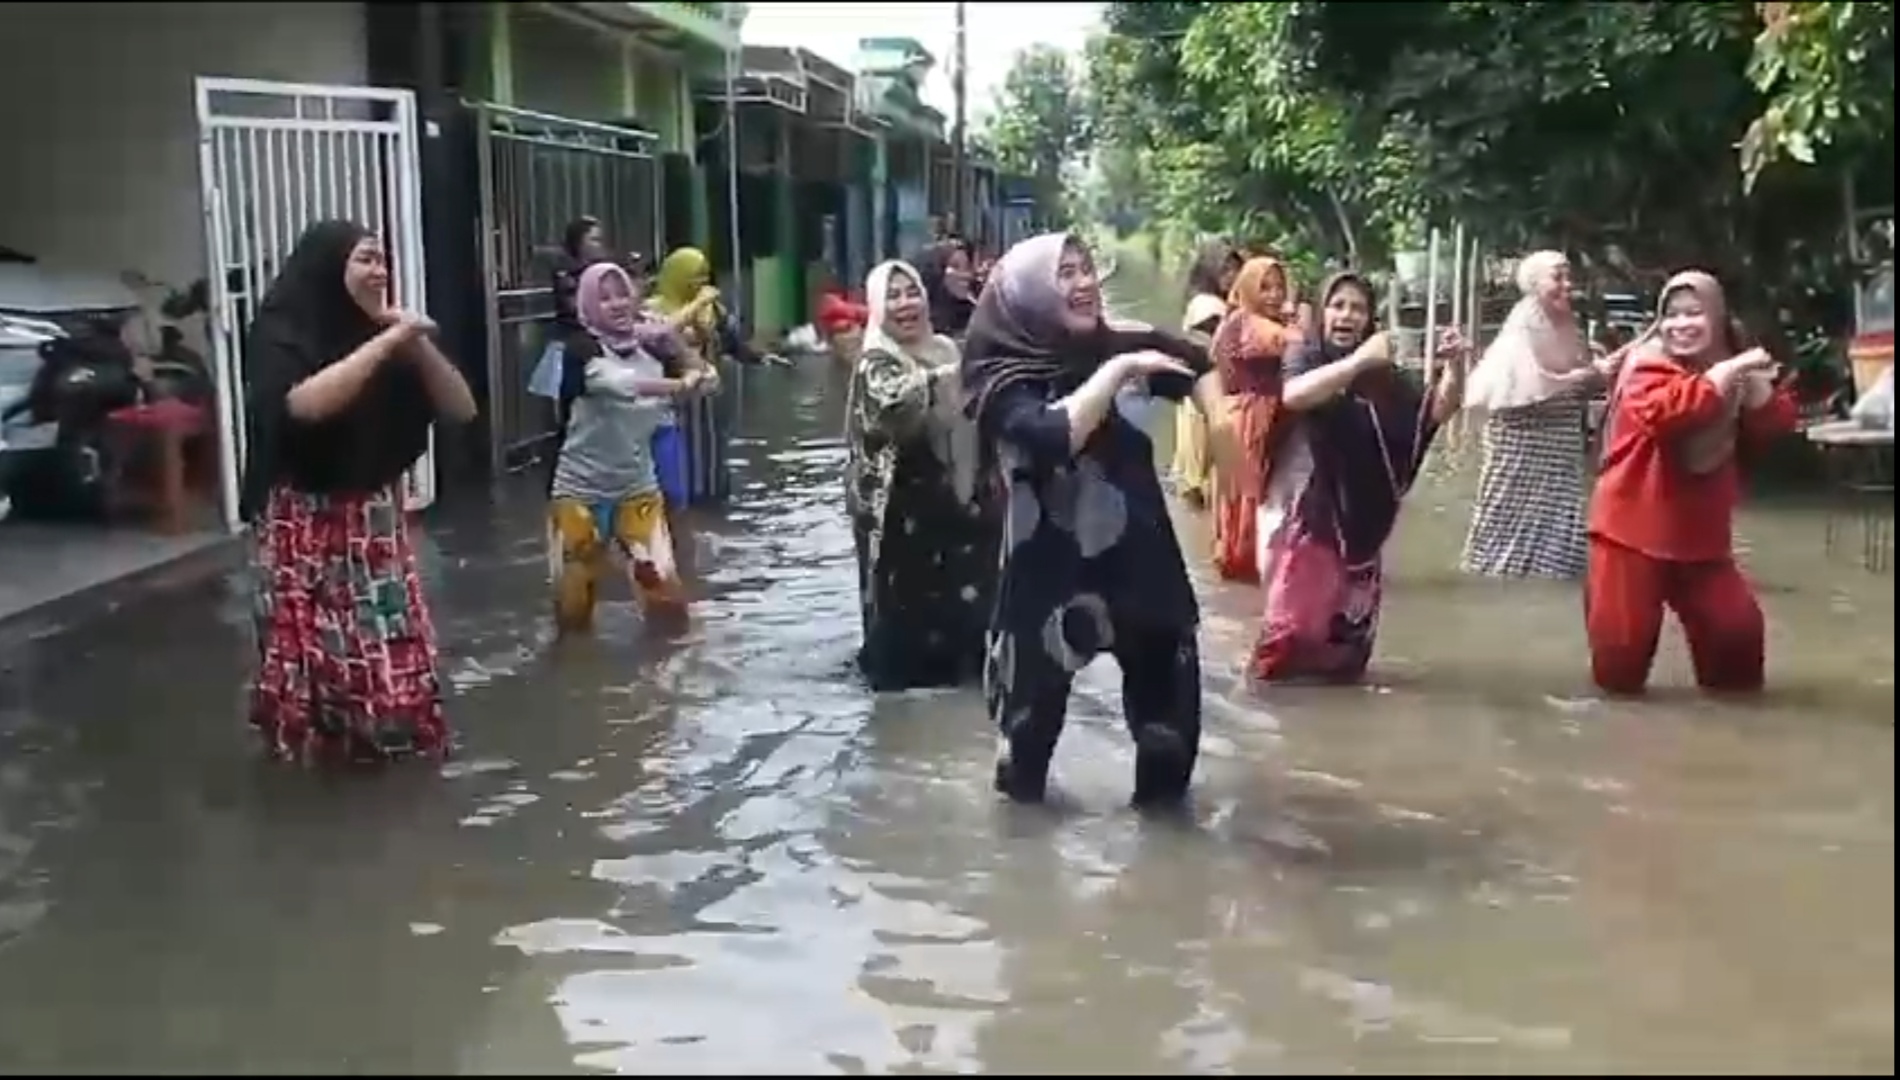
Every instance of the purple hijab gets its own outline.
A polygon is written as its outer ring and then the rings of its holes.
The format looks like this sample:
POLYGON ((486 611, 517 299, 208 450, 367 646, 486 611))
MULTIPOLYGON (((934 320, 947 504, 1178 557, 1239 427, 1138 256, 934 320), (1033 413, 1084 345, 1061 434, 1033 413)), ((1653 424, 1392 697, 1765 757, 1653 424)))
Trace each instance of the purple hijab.
MULTIPOLYGON (((1308 442, 1314 470, 1298 511, 1313 526, 1333 525, 1348 563, 1356 566, 1376 558, 1393 531, 1402 501, 1415 479, 1436 430, 1424 392, 1406 375, 1393 369, 1358 381, 1336 400, 1301 415, 1299 429, 1308 442)), ((1345 359, 1364 339, 1343 347, 1329 342, 1321 327, 1289 361, 1285 372, 1289 378, 1345 359)), ((1318 320, 1333 296, 1342 287, 1357 287, 1365 293, 1370 310, 1377 311, 1377 297, 1369 282, 1355 273, 1341 272, 1326 279, 1315 306, 1318 320)), ((1369 324, 1365 333, 1369 336, 1377 327, 1369 324)))
MULTIPOLYGON (((1031 387, 1051 400, 1074 391, 1109 358, 1125 353, 1152 349, 1180 360, 1197 372, 1207 370, 1207 350, 1182 335, 1144 326, 1111 326, 1103 320, 1086 333, 1070 329, 1064 318, 1067 297, 1058 279, 1063 253, 1072 249, 1088 252, 1087 244, 1070 233, 1046 233, 1016 243, 995 265, 976 303, 964 342, 961 375, 968 415, 982 424, 984 411, 1000 392, 1013 387, 1031 387)), ((1162 396, 1180 397, 1189 389, 1185 383, 1172 394, 1154 386, 1162 396)))

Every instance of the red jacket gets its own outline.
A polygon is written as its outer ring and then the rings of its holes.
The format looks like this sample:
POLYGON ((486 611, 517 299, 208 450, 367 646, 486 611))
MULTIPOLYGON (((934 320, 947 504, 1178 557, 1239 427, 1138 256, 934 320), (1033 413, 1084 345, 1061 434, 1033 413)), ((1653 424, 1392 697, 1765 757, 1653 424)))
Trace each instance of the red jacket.
MULTIPOLYGON (((1742 492, 1735 455, 1708 473, 1694 474, 1680 462, 1679 440, 1703 426, 1719 421, 1726 403, 1707 378, 1667 358, 1652 355, 1632 359, 1620 379, 1606 422, 1602 469, 1590 504, 1589 534, 1661 560, 1681 562, 1719 561, 1733 557, 1732 518, 1742 492)), ((1797 418, 1796 404, 1785 391, 1778 389, 1764 405, 1740 414, 1740 442, 1757 445, 1793 429, 1797 418)))

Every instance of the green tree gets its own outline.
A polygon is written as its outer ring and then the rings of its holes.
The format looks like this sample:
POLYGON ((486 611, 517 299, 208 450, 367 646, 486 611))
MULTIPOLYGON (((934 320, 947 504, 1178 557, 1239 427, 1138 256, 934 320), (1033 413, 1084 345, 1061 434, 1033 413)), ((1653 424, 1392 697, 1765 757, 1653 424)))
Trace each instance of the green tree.
POLYGON ((1156 224, 1175 234, 1219 233, 1272 246, 1294 258, 1362 260, 1381 257, 1388 235, 1402 234, 1417 208, 1403 188, 1407 171, 1390 160, 1394 147, 1375 138, 1360 145, 1347 127, 1352 115, 1345 101, 1282 75, 1283 33, 1293 4, 1108 3, 1104 19, 1106 33, 1091 44, 1088 56, 1098 144, 1134 148, 1143 158, 1152 189, 1147 208, 1156 224))
POLYGON ((1064 175, 1088 147, 1090 113, 1081 76, 1063 50, 1040 43, 1017 52, 978 134, 1005 171, 1034 178, 1039 205, 1055 209, 1066 209, 1064 175))
POLYGON ((1755 86, 1768 97, 1764 109, 1750 127, 1742 144, 1744 177, 1751 186, 1764 169, 1782 160, 1814 165, 1825 149, 1834 148, 1852 156, 1877 155, 1885 160, 1890 188, 1893 153, 1895 81, 1893 35, 1896 11, 1892 2, 1778 2, 1758 4, 1762 28, 1756 39, 1748 73, 1755 86))
POLYGON ((1117 145, 1097 146, 1090 158, 1091 167, 1080 186, 1078 213, 1083 219, 1104 225, 1118 235, 1127 235, 1140 229, 1148 215, 1148 197, 1151 182, 1143 155, 1135 149, 1117 145))
POLYGON ((1697 4, 1577 2, 1299 0, 1256 4, 1109 4, 1105 19, 1110 39, 1092 50, 1102 140, 1149 146, 1161 165, 1161 210, 1200 225, 1186 203, 1219 206, 1222 228, 1246 230, 1259 221, 1328 255, 1378 265, 1380 244, 1413 244, 1423 223, 1463 221, 1493 251, 1562 246, 1600 283, 1654 284, 1668 271, 1692 263, 1711 267, 1731 283, 1744 307, 1775 313, 1839 291, 1839 204, 1835 181, 1812 170, 1777 174, 1749 196, 1735 149, 1763 106, 1748 71, 1761 22, 1753 4, 1730 0, 1697 4))

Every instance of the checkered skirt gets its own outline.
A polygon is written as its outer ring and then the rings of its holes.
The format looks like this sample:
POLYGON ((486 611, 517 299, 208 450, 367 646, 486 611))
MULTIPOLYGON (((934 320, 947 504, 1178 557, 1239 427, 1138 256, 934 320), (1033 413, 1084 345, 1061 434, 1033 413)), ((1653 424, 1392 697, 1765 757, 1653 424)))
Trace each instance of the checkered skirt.
POLYGON ((1483 461, 1477 498, 1461 561, 1464 572, 1492 577, 1570 579, 1582 577, 1587 561, 1586 511, 1590 464, 1587 457, 1587 394, 1575 391, 1523 407, 1493 412, 1483 427, 1483 461))

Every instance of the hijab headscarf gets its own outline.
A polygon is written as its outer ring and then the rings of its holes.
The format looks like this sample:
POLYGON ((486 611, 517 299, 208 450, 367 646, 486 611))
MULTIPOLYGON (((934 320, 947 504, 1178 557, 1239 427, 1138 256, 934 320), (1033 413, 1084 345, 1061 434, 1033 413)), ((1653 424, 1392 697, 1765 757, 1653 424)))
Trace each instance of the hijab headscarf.
MULTIPOLYGON (((1394 528, 1404 495, 1412 484, 1431 434, 1430 415, 1423 392, 1398 373, 1389 371, 1357 381, 1341 398, 1303 414, 1300 423, 1314 464, 1311 480, 1321 497, 1308 503, 1308 515, 1323 527, 1331 517, 1345 558, 1354 566, 1376 557, 1394 528)), ((1378 295, 1367 278, 1346 270, 1327 277, 1316 299, 1316 333, 1288 364, 1288 374, 1300 374, 1344 360, 1377 330, 1378 295), (1339 289, 1351 286, 1364 292, 1372 318, 1356 341, 1336 345, 1324 331, 1324 311, 1339 289)))
POLYGON ((676 343, 672 334, 663 324, 639 317, 637 310, 631 303, 624 316, 610 316, 606 309, 608 283, 615 280, 631 301, 636 298, 631 277, 622 267, 610 262, 600 262, 589 267, 581 274, 576 292, 576 309, 580 325, 606 349, 622 356, 637 349, 649 352, 657 359, 668 360, 676 353, 676 343))
MULTIPOLYGON (((1618 375, 1626 375, 1632 368, 1656 362, 1661 351, 1660 326, 1671 299, 1680 292, 1690 292, 1702 305, 1712 330, 1709 346, 1700 357, 1663 356, 1666 361, 1698 372, 1743 350, 1743 333, 1730 313, 1724 289, 1713 275, 1693 268, 1673 275, 1659 292, 1656 319, 1627 349, 1636 357, 1618 375)), ((1703 475, 1722 467, 1734 455, 1740 406, 1739 395, 1730 400, 1721 417, 1707 426, 1682 437, 1677 448, 1677 461, 1689 472, 1703 475)), ((1613 399, 1620 399, 1623 383, 1621 376, 1612 392, 1613 399)), ((1609 413, 1614 418, 1616 400, 1609 413)))
POLYGON ((1284 265, 1277 259, 1269 256, 1255 256, 1246 260, 1237 272, 1227 298, 1230 309, 1246 312, 1249 316, 1283 326, 1286 305, 1291 296, 1291 282, 1284 265), (1281 296, 1279 305, 1268 302, 1268 287, 1274 283, 1280 287, 1281 296))
MULTIPOLYGON (((980 463, 979 444, 974 425, 962 412, 962 397, 957 380, 962 355, 953 339, 936 332, 934 324, 927 325, 927 333, 916 342, 901 342, 889 332, 889 292, 894 278, 901 275, 923 287, 920 272, 909 263, 892 259, 873 268, 866 280, 866 297, 869 309, 861 357, 881 352, 899 359, 914 371, 931 373, 939 380, 925 428, 933 453, 950 471, 959 500, 967 504, 974 499, 980 463)), ((847 416, 854 416, 858 379, 853 379, 848 397, 847 416)))
POLYGON ((1283 265, 1268 256, 1249 259, 1237 274, 1228 299, 1230 313, 1216 333, 1213 352, 1228 393, 1277 394, 1280 387, 1281 359, 1299 337, 1284 321, 1284 300, 1291 290, 1283 265), (1269 304, 1268 289, 1277 280, 1281 290, 1282 304, 1269 304))
POLYGON ((1067 300, 1058 279, 1062 255, 1072 247, 1085 253, 1089 248, 1080 238, 1068 233, 1046 233, 1018 242, 997 262, 978 300, 963 347, 962 382, 968 415, 981 422, 986 409, 1001 391, 1026 386, 1053 400, 1079 388, 1102 363, 1119 354, 1147 349, 1162 352, 1197 368, 1205 368, 1207 350, 1185 337, 1139 324, 1101 321, 1084 333, 1071 330, 1065 320, 1067 300))
POLYGON ((866 296, 868 307, 864 347, 868 351, 875 349, 897 356, 919 370, 932 370, 957 364, 961 359, 956 344, 941 333, 932 319, 928 326, 930 333, 920 340, 906 344, 899 341, 889 332, 889 291, 894 277, 902 275, 918 285, 921 290, 927 288, 919 270, 911 264, 900 260, 889 260, 873 268, 867 277, 866 296))
POLYGON ((694 247, 680 247, 668 254, 662 262, 656 278, 654 291, 656 304, 668 313, 675 312, 687 306, 697 297, 699 290, 711 282, 711 263, 703 251, 694 247))
POLYGON ((250 522, 263 510, 272 488, 285 479, 314 492, 371 491, 395 482, 425 451, 434 412, 413 366, 395 360, 380 367, 355 400, 339 414, 317 424, 295 424, 289 415, 288 394, 301 382, 356 350, 383 329, 349 294, 345 281, 346 266, 358 245, 375 234, 355 222, 340 219, 317 222, 304 231, 258 308, 246 342, 248 434, 246 473, 241 487, 240 516, 250 522))
POLYGON ((1464 407, 1495 411, 1523 407, 1546 401, 1576 386, 1595 369, 1573 313, 1553 315, 1537 296, 1544 282, 1569 264, 1562 252, 1544 250, 1523 257, 1516 268, 1516 283, 1521 296, 1468 379, 1464 407))
POLYGON ((1213 332, 1228 313, 1226 302, 1218 296, 1207 293, 1196 293, 1187 303, 1183 317, 1183 329, 1191 333, 1198 333, 1207 338, 1211 338, 1213 332))
POLYGON ((956 338, 966 333, 976 302, 968 296, 958 296, 951 293, 945 284, 953 257, 961 252, 968 261, 970 256, 968 247, 960 241, 945 240, 926 246, 914 255, 911 263, 928 300, 933 328, 937 333, 956 338))
POLYGON ((1284 268, 1277 260, 1267 257, 1249 258, 1238 272, 1228 295, 1229 312, 1213 335, 1210 352, 1244 442, 1239 475, 1234 478, 1241 490, 1259 492, 1267 482, 1278 425, 1285 353, 1299 339, 1282 321, 1288 282, 1284 268), (1278 280, 1282 303, 1270 303, 1269 290, 1278 280))
MULTIPOLYGON (((681 247, 673 250, 662 260, 654 282, 651 306, 663 315, 673 316, 692 304, 702 288, 711 284, 712 263, 702 250, 694 247, 681 247)), ((703 348, 710 349, 717 338, 720 313, 717 305, 707 305, 684 329, 701 340, 703 348)))

